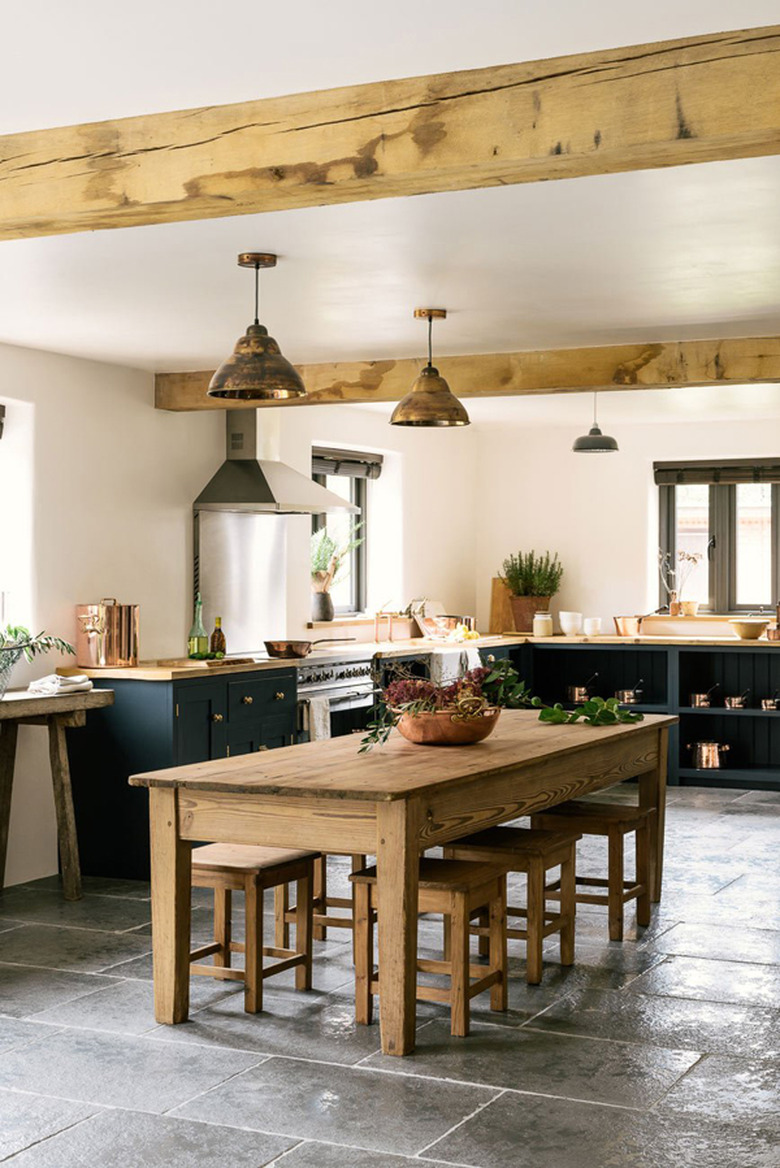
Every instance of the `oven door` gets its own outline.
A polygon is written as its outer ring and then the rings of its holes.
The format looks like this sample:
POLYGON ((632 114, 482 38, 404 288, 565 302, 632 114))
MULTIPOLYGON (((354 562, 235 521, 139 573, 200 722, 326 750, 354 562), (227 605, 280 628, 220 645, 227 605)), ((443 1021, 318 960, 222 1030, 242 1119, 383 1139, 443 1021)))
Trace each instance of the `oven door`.
POLYGON ((298 702, 298 742, 309 742, 308 721, 305 709, 309 696, 327 697, 329 701, 331 728, 331 737, 337 737, 364 731, 370 721, 376 695, 381 691, 372 684, 338 688, 314 691, 309 694, 299 691, 298 702))

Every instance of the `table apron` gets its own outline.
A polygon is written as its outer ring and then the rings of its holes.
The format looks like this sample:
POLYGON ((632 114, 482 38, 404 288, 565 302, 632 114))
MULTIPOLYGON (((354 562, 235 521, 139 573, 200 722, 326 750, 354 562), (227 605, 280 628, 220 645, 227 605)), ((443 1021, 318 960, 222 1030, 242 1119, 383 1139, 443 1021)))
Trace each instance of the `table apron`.
POLYGON ((277 796, 257 796, 237 793, 198 791, 180 788, 178 792, 178 824, 180 839, 225 842, 284 847, 298 847, 349 853, 376 853, 376 805, 371 802, 335 799, 312 799, 277 796))
POLYGON ((632 735, 623 742, 612 740, 604 743, 603 753, 589 748, 580 755, 546 761, 533 766, 477 780, 451 791, 443 791, 422 800, 421 848, 425 848, 532 813, 652 771, 659 765, 659 740, 657 734, 637 739, 632 735))

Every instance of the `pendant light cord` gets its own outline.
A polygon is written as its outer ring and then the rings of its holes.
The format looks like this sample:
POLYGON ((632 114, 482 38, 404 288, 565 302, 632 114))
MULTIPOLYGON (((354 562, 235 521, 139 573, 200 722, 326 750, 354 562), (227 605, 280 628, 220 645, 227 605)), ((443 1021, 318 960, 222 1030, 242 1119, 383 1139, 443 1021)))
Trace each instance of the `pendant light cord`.
POLYGON ((433 316, 429 312, 428 317, 428 368, 432 368, 432 324, 433 316))
POLYGON ((594 411, 593 426, 597 427, 598 424, 597 419, 597 391, 594 390, 594 411))
POLYGON ((259 326, 259 271, 260 267, 259 263, 255 263, 255 309, 254 324, 259 326))

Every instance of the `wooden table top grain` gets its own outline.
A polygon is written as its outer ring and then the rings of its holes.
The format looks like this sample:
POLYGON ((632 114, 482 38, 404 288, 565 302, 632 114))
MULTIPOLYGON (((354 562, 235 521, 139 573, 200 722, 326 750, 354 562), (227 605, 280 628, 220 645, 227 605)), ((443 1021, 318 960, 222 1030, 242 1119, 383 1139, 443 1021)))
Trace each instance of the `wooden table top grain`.
POLYGON ((589 761, 597 744, 629 739, 641 750, 643 736, 654 743, 659 727, 672 725, 678 718, 664 715, 649 715, 640 723, 597 728, 580 723, 559 726, 540 723, 537 711, 504 710, 492 736, 477 745, 450 747, 426 747, 410 743, 395 731, 387 743, 361 755, 357 735, 301 744, 277 750, 137 774, 130 778, 131 785, 261 795, 280 795, 384 802, 401 799, 480 778, 537 769, 542 763, 565 758, 576 768, 576 752, 587 750, 589 761))
POLYGON ((0 720, 48 717, 109 706, 114 703, 114 694, 113 690, 93 690, 85 692, 55 695, 44 695, 31 693, 27 690, 9 690, 0 700, 0 720))

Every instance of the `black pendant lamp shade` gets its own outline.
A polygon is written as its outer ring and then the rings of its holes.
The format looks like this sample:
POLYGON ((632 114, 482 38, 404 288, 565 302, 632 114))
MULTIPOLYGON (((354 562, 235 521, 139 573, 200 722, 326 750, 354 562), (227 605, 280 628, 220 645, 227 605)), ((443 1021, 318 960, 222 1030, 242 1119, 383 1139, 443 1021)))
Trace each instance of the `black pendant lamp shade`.
POLYGON ((618 452, 619 448, 615 438, 602 433, 597 421, 596 410, 596 393, 594 393, 594 417, 593 424, 587 435, 580 436, 573 442, 572 451, 578 453, 605 453, 618 452))
POLYGON ((446 319, 446 309, 415 309, 414 317, 428 320, 428 363, 414 382, 408 394, 399 402, 390 419, 391 425, 416 426, 437 426, 441 427, 470 425, 470 420, 467 411, 451 391, 446 381, 432 364, 432 319, 446 319))
POLYGON ((307 395, 302 380, 294 366, 283 356, 275 339, 269 336, 266 328, 259 323, 258 315, 259 301, 259 268, 276 266, 276 256, 268 253, 241 253, 238 258, 239 266, 253 268, 255 272, 255 320, 237 342, 233 352, 219 367, 212 378, 207 391, 208 396, 222 399, 253 400, 283 400, 303 397, 307 395))

